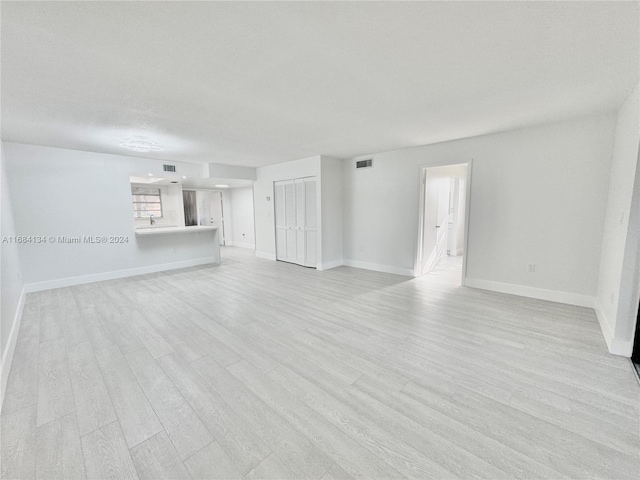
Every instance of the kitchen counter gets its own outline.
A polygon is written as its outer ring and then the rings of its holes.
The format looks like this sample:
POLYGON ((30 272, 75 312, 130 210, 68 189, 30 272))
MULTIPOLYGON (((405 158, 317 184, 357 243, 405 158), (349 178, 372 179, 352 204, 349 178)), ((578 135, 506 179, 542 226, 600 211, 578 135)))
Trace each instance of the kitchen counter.
POLYGON ((136 228, 135 231, 136 236, 156 235, 167 234, 190 233, 194 233, 206 231, 210 231, 217 230, 218 227, 208 226, 193 226, 185 227, 176 226, 174 227, 152 227, 136 228))
POLYGON ((183 257, 179 263, 184 266, 190 266, 208 263, 221 264, 219 228, 215 226, 161 226, 157 227, 135 228, 136 244, 144 256, 153 255, 157 252, 165 259, 183 257), (167 248, 169 248, 169 255, 167 258, 167 248))

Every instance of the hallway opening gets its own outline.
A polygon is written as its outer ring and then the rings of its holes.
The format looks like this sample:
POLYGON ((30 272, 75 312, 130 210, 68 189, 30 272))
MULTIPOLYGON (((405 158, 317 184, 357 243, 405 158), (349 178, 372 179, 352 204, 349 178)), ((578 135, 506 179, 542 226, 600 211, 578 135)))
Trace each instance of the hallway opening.
POLYGON ((421 172, 421 184, 419 224, 419 233, 414 271, 414 276, 432 275, 460 285, 463 284, 466 253, 468 205, 470 181, 469 166, 466 162, 459 164, 443 165, 423 168, 421 172))

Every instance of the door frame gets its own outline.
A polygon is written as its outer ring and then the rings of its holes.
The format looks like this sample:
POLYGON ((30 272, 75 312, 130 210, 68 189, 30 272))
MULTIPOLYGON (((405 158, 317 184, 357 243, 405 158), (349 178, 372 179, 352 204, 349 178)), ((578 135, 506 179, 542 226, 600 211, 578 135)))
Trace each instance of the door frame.
POLYGON ((465 190, 465 217, 464 222, 465 226, 463 244, 463 259, 461 281, 461 285, 465 287, 467 275, 467 260, 469 241, 469 229, 471 210, 471 187, 473 159, 469 159, 464 161, 456 160, 444 161, 426 164, 419 167, 419 197, 418 220, 417 224, 418 230, 417 241, 414 252, 414 262, 413 277, 420 277, 420 266, 424 236, 424 230, 425 200, 426 190, 425 185, 427 170, 430 168, 457 165, 467 165, 467 172, 465 190))

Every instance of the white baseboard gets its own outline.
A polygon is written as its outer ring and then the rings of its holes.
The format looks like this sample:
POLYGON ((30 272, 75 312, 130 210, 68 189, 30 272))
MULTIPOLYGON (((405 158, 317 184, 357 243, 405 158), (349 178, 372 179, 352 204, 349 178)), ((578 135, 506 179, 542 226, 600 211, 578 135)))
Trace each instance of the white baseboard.
POLYGON ((183 268, 215 263, 221 263, 214 257, 204 257, 202 258, 182 261, 163 264, 159 264, 130 269, 114 271, 74 277, 25 284, 25 288, 26 292, 34 292, 52 289, 116 279, 183 268))
POLYGON ((626 357, 631 357, 633 350, 633 341, 628 341, 617 339, 614 337, 609 348, 609 352, 612 354, 621 356, 626 357))
POLYGON ((228 240, 227 245, 232 246, 243 248, 251 249, 255 250, 255 244, 249 243, 237 242, 233 241, 229 241, 228 240))
POLYGON ((404 268, 386 265, 363 262, 353 260, 345 259, 343 264, 347 266, 364 269, 376 271, 380 272, 413 277, 414 273, 412 268, 404 268))
POLYGON ((465 278, 464 285, 468 287, 504 293, 543 300, 590 308, 594 308, 594 298, 590 296, 566 292, 557 291, 519 285, 479 279, 465 278))
POLYGON ((255 252, 255 256, 259 258, 275 261, 276 261, 276 256, 277 255, 264 252, 261 252, 256 250, 255 252))
POLYGON ((344 260, 340 259, 341 260, 337 260, 325 262, 322 263, 317 265, 317 270, 321 271, 330 269, 338 267, 344 265, 344 260))
POLYGON ((0 400, 0 410, 1 410, 3 403, 9 375, 11 368, 18 337, 27 292, 25 288, 23 287, 16 310, 8 337, 6 348, 2 356, 0 370, 1 387, 0 400))
POLYGON ((594 307, 601 330, 609 351, 612 354, 627 357, 631 357, 633 349, 633 341, 629 341, 617 339, 609 321, 600 304, 597 299, 594 299, 594 307))

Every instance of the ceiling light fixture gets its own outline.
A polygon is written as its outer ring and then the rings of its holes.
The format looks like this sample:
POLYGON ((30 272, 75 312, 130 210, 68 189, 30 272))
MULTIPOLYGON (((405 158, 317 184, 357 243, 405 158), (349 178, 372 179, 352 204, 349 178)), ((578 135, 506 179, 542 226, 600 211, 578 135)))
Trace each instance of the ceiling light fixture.
POLYGON ((127 148, 137 152, 145 153, 151 151, 155 152, 164 150, 158 143, 145 137, 135 136, 127 139, 126 142, 120 144, 121 147, 127 148))
POLYGON ((229 186, 230 185, 222 184, 217 184, 219 185, 214 185, 214 187, 219 188, 228 188, 229 186))

